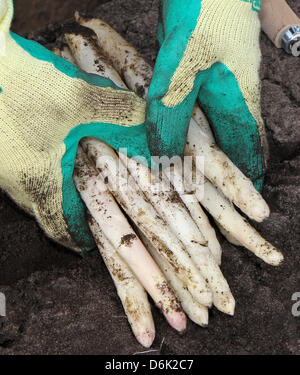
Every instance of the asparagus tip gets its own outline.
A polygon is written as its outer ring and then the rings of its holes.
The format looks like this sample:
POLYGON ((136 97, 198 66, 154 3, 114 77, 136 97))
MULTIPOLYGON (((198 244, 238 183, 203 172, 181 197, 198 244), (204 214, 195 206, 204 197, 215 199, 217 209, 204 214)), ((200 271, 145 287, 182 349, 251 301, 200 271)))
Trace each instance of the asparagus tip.
POLYGON ((74 14, 76 22, 78 22, 79 24, 81 17, 81 16, 78 10, 76 10, 74 14))
POLYGON ((264 261, 269 264, 273 266, 279 266, 283 263, 284 259, 284 257, 282 253, 278 250, 276 249, 277 250, 273 250, 268 256, 264 257, 264 261))
POLYGON ((78 24, 80 24, 88 21, 92 19, 92 17, 85 14, 80 13, 77 9, 74 14, 75 20, 78 24))
POLYGON ((140 333, 136 335, 136 338, 141 345, 146 348, 152 347, 151 346, 154 340, 155 336, 155 332, 151 330, 152 331, 147 330, 145 331, 140 333))
POLYGON ((259 201, 251 207, 251 214, 247 215, 257 222, 262 222, 269 217, 270 213, 270 209, 266 202, 262 199, 259 201))
POLYGON ((184 333, 186 329, 187 321, 186 316, 183 311, 175 312, 174 311, 164 314, 167 320, 171 327, 178 331, 180 333, 184 333))
POLYGON ((234 315, 235 307, 235 300, 232 295, 231 292, 224 292, 216 298, 214 298, 214 304, 218 310, 228 315, 232 316, 234 315))
POLYGON ((189 317, 192 321, 203 328, 204 328, 208 327, 209 321, 209 316, 208 309, 203 309, 200 314, 196 315, 191 315, 190 313, 189 317))

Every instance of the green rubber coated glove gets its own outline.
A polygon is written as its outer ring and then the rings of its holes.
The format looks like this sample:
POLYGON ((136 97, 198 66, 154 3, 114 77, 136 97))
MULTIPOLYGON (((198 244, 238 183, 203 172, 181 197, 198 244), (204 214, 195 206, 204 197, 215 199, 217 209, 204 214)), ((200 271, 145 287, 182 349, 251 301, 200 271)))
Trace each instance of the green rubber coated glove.
POLYGON ((259 70, 261 58, 259 43, 260 23, 258 15, 260 8, 260 0, 161 0, 160 19, 158 33, 158 39, 161 46, 154 71, 147 102, 146 124, 149 147, 152 155, 166 155, 170 157, 182 154, 186 143, 186 136, 195 101, 198 100, 209 120, 218 144, 229 157, 254 183, 257 189, 261 191, 265 169, 264 151, 267 154, 267 145, 260 107, 260 89, 259 70))
POLYGON ((128 156, 143 155, 149 160, 150 156, 147 144, 145 121, 145 102, 130 91, 120 89, 107 79, 85 73, 35 42, 29 41, 9 32, 13 11, 13 4, 11 0, 0 0, 0 161, 0 187, 4 190, 23 208, 35 217, 48 236, 58 242, 77 251, 94 248, 94 242, 88 228, 85 216, 85 208, 77 192, 72 178, 78 144, 81 138, 86 136, 97 137, 116 149, 127 148, 128 156))

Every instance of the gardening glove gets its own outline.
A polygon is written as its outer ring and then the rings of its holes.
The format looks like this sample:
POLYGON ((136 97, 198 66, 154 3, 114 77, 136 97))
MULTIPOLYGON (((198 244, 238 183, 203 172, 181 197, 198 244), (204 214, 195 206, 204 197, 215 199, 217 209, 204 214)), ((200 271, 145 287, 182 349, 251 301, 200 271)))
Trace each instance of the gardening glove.
POLYGON ((152 155, 182 155, 186 142, 186 136, 194 105, 197 99, 208 117, 218 145, 245 174, 252 179, 257 189, 261 190, 265 170, 264 153, 267 149, 263 122, 260 110, 260 90, 259 71, 261 56, 259 45, 260 22, 258 16, 260 5, 260 0, 161 0, 160 18, 158 34, 158 39, 161 46, 155 68, 148 96, 147 105, 146 123, 149 146, 152 155))
POLYGON ((87 74, 49 51, 37 43, 29 41, 9 32, 13 11, 13 4, 11 0, 0 0, 0 132, 0 187, 10 195, 21 207, 34 216, 49 237, 62 244, 78 251, 93 248, 94 244, 86 222, 84 206, 75 188, 72 177, 78 143, 82 137, 88 136, 97 137, 115 148, 127 148, 128 156, 141 155, 150 158, 144 125, 145 103, 133 93, 120 89, 107 79, 87 74))

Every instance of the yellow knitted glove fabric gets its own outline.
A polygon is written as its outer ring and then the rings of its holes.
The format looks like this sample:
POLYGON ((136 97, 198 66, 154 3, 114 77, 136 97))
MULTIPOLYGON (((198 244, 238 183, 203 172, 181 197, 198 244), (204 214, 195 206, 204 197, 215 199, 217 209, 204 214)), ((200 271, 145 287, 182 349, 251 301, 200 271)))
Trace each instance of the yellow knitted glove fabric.
POLYGON ((1 162, 0 171, 0 187, 6 191, 20 206, 35 216, 49 237, 66 246, 79 250, 70 235, 62 209, 62 193, 63 177, 61 169, 61 161, 66 150, 64 141, 72 129, 78 125, 96 122, 101 126, 106 126, 102 123, 130 126, 143 124, 145 115, 145 103, 134 94, 126 91, 116 90, 110 87, 100 87, 89 84, 81 79, 72 78, 55 68, 53 64, 33 57, 18 45, 9 33, 9 29, 13 12, 12 1, 0 0, 0 32, 5 33, 5 56, 0 56, 0 158, 1 162))
POLYGON ((251 2, 246 2, 234 0, 202 0, 201 5, 201 13, 198 19, 197 25, 191 37, 184 54, 183 58, 171 80, 168 92, 162 100, 166 107, 172 107, 180 104, 192 90, 197 73, 210 68, 215 62, 221 62, 228 67, 230 71, 234 74, 250 111, 257 123, 262 136, 264 136, 264 127, 260 112, 260 86, 259 77, 257 73, 259 71, 261 55, 258 40, 260 28, 260 23, 256 12, 250 12, 253 17, 249 17, 249 10, 252 6, 251 2))

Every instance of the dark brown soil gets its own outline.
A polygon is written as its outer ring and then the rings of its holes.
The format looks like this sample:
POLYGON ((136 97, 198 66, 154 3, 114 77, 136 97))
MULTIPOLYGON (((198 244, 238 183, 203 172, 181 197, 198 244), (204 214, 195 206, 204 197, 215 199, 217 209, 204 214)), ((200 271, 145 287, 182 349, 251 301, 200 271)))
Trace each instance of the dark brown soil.
MULTIPOLYGON (((278 268, 268 266, 245 250, 234 246, 222 239, 224 254, 222 268, 237 301, 235 317, 228 317, 212 308, 209 327, 204 330, 189 322, 186 333, 181 337, 168 326, 161 314, 153 307, 157 333, 153 348, 158 348, 164 337, 161 353, 166 354, 300 354, 300 319, 292 316, 292 294, 300 290, 299 264, 300 258, 299 246, 300 136, 300 72, 299 59, 289 56, 277 49, 262 35, 263 66, 261 71, 263 116, 266 122, 271 149, 271 157, 263 195, 271 207, 271 217, 265 222, 257 226, 263 235, 282 250, 285 256, 285 264, 278 268)), ((0 194, 0 292, 5 293, 7 300, 7 316, 0 319, 0 354, 130 354, 143 350, 136 341, 132 334, 107 270, 97 251, 91 253, 82 259, 47 239, 34 221, 15 206, 4 194, 0 194)), ((80 4, 87 4, 89 11, 105 19, 135 45, 153 65, 157 51, 155 39, 158 1, 134 0, 81 1, 33 1, 15 0, 16 12, 14 31, 22 33, 42 28, 51 21, 61 21, 69 17, 80 4), (26 20, 21 7, 25 3, 26 20)), ((45 33, 38 33, 41 42, 50 45, 56 39, 53 33, 61 27, 50 25, 45 33)), ((299 0, 289 0, 290 5, 300 14, 299 0)))
POLYGON ((27 33, 33 30, 38 30, 43 28, 50 23, 65 21, 72 18, 75 10, 84 11, 93 11, 100 4, 107 2, 108 0, 54 0, 14 0, 15 14, 13 27, 15 32, 21 34, 27 33))

